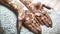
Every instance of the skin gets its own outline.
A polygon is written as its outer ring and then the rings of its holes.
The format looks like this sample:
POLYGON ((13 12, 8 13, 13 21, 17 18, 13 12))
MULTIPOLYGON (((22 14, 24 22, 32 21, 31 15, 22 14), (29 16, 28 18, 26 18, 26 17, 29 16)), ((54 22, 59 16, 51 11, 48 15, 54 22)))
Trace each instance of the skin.
POLYGON ((14 11, 18 13, 18 31, 20 32, 22 26, 22 22, 28 27, 26 28, 28 28, 33 32, 36 34, 41 34, 41 30, 42 32, 41 27, 39 24, 40 23, 36 23, 38 22, 35 18, 34 14, 32 13, 30 13, 32 12, 28 10, 24 10, 22 5, 20 4, 21 3, 15 0, 0 0, 0 4, 1 3, 7 6, 8 7, 9 7, 14 10, 14 11), (27 20, 27 18, 28 18, 28 19, 27 20), (23 22, 23 21, 24 21, 25 22, 23 22))
POLYGON ((27 27, 28 28, 32 31, 35 33, 33 34, 43 34, 40 32, 42 32, 40 24, 45 25, 48 27, 52 27, 52 21, 50 17, 45 11, 43 8, 44 7, 48 9, 52 9, 51 8, 45 5, 40 2, 36 3, 32 3, 32 0, 27 0, 29 1, 23 0, 19 0, 30 10, 24 10, 22 5, 20 4, 21 3, 16 0, 0 0, 0 4, 1 3, 9 7, 14 10, 14 11, 18 13, 18 31, 20 31, 22 26, 22 21, 27 27), (23 21, 24 19, 24 23, 23 21), (14 1, 14 2, 13 3, 13 1, 14 1), (28 18, 28 19, 27 20, 27 18, 28 18))
POLYGON ((24 0, 20 0, 30 11, 34 14, 36 19, 37 19, 40 24, 45 25, 48 27, 52 27, 52 21, 50 17, 47 13, 48 12, 45 12, 44 8, 51 9, 50 7, 45 5, 46 4, 42 4, 41 2, 36 3, 32 3, 33 0, 26 0, 28 1, 24 0))
POLYGON ((28 28, 33 32, 35 33, 33 34, 41 34, 42 30, 40 24, 39 26, 35 18, 33 13, 29 12, 26 12, 25 21, 24 23, 27 27, 28 28))
POLYGON ((23 10, 24 12, 23 7, 20 3, 21 2, 17 2, 16 0, 0 0, 0 4, 1 3, 7 6, 8 7, 9 7, 15 11, 17 14, 18 12, 18 31, 20 31, 22 26, 22 21, 24 17, 25 16, 21 16, 24 15, 23 10), (14 3, 12 2, 14 1, 14 3), (22 14, 21 15, 21 13, 22 13, 22 14), (21 18, 21 19, 20 20, 20 18, 21 18))

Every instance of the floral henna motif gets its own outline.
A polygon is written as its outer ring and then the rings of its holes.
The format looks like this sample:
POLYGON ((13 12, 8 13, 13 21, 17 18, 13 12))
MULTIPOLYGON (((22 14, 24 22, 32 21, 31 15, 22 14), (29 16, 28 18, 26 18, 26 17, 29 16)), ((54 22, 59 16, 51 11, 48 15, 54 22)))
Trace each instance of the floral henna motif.
POLYGON ((41 25, 46 25, 48 27, 52 27, 52 21, 49 15, 44 11, 43 7, 48 8, 46 9, 51 9, 51 8, 45 5, 40 2, 36 3, 32 3, 32 0, 5 0, 0 0, 0 4, 1 3, 7 6, 8 7, 9 7, 14 10, 16 10, 14 11, 18 13, 18 31, 20 31, 22 26, 22 23, 26 24, 24 25, 28 27, 26 28, 28 28, 33 32, 36 34, 41 34, 42 30, 40 25, 43 24, 41 25), (24 10, 22 5, 21 5, 20 1, 26 6, 29 10, 24 10), (23 23, 23 21, 24 21, 24 22, 23 23))

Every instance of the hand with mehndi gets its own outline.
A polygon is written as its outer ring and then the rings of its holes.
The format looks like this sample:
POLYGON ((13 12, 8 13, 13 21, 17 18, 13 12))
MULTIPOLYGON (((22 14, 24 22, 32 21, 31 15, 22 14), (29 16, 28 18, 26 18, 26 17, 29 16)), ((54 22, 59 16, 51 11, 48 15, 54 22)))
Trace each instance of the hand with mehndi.
POLYGON ((50 17, 47 13, 46 11, 45 13, 44 7, 48 9, 52 9, 50 7, 45 5, 46 4, 42 4, 41 2, 36 3, 32 3, 33 0, 0 0, 0 4, 1 3, 12 9, 19 14, 18 15, 17 18, 18 16, 18 24, 17 28, 18 26, 18 31, 20 31, 22 27, 22 23, 26 24, 24 25, 28 27, 26 28, 28 28, 33 32, 35 33, 33 34, 41 34, 42 30, 40 25, 46 25, 48 27, 52 27, 52 21, 50 17), (28 10, 24 10, 22 5, 19 3, 22 2, 25 6, 26 8, 27 6, 28 10))
POLYGON ((52 27, 52 21, 50 17, 44 9, 44 7, 48 9, 52 9, 48 6, 47 6, 44 4, 40 2, 35 3, 31 2, 34 0, 29 1, 31 0, 26 0, 28 1, 24 0, 20 0, 30 11, 34 14, 36 19, 37 19, 40 24, 45 25, 48 27, 52 27), (28 4, 28 2, 29 2, 29 3, 28 4))
POLYGON ((40 2, 32 4, 33 5, 32 9, 33 7, 35 8, 31 10, 33 11, 33 12, 36 16, 36 17, 40 22, 40 24, 45 25, 48 27, 52 27, 52 22, 50 17, 44 9, 44 8, 51 9, 50 7, 45 5, 40 2))

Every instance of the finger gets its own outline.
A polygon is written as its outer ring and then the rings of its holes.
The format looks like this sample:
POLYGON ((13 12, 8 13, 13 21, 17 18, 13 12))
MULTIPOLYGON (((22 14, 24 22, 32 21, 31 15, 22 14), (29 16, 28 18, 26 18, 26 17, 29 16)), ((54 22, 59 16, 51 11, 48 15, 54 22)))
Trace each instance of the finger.
POLYGON ((44 15, 47 17, 47 21, 49 24, 51 28, 52 26, 52 21, 49 15, 48 14, 44 15))
POLYGON ((48 23, 47 23, 44 21, 42 20, 45 20, 41 18, 43 17, 44 19, 44 16, 45 15, 39 15, 41 16, 36 16, 37 19, 41 25, 42 25, 46 24, 44 25, 49 26, 48 23))
POLYGON ((44 24, 41 19, 41 17, 36 17, 42 26, 43 24, 44 26, 44 24))
POLYGON ((35 20, 34 20, 32 24, 33 27, 37 30, 39 34, 41 34, 41 29, 39 25, 37 24, 35 20))
POLYGON ((49 23, 47 22, 47 18, 44 16, 42 16, 41 19, 44 24, 48 27, 49 27, 49 23))
POLYGON ((32 21, 31 20, 27 20, 27 17, 26 20, 24 23, 29 29, 35 33, 37 33, 37 31, 32 25, 32 21))
POLYGON ((30 20, 30 23, 26 21, 25 24, 28 28, 32 31, 37 34, 41 34, 41 29, 39 25, 35 22, 31 22, 30 20), (26 24, 27 24, 28 25, 26 25, 26 24))
POLYGON ((48 9, 50 9, 52 8, 44 4, 41 6, 44 7, 48 9))
POLYGON ((38 32, 32 25, 27 25, 28 28, 35 33, 39 33, 38 32))
MULTIPOLYGON (((43 16, 45 16, 45 14, 48 14, 42 10, 39 11, 38 9, 36 12, 35 10, 35 16, 40 23, 40 24, 44 25, 44 24, 48 27, 52 26, 48 24, 50 23, 46 21, 47 19, 48 18, 43 16), (46 20, 45 21, 45 19, 46 19, 46 20)), ((46 15, 46 16, 47 16, 48 15, 46 15)))
POLYGON ((40 34, 41 32, 40 24, 39 26, 38 23, 35 22, 38 22, 34 20, 34 16, 31 14, 26 14, 25 21, 25 23, 24 23, 29 29, 35 33, 40 34))
POLYGON ((18 19, 18 31, 20 31, 22 26, 22 21, 19 21, 18 19))
MULTIPOLYGON (((39 20, 39 18, 37 18, 38 20, 40 21, 41 24, 45 23, 46 26, 48 26, 48 27, 52 27, 52 21, 49 15, 43 9, 40 9, 40 11, 36 11, 36 12, 39 12, 41 16, 43 16, 41 14, 45 15, 49 21, 47 21, 47 23, 41 19, 39 20), (49 24, 49 25, 48 25, 49 24)), ((39 15, 36 15, 39 16, 39 15)), ((41 18, 41 17, 40 17, 41 18)))
POLYGON ((44 24, 41 19, 41 17, 43 14, 42 15, 40 10, 38 10, 34 12, 36 13, 34 14, 36 18, 37 19, 39 24, 44 25, 44 24))
POLYGON ((35 21, 36 21, 39 26, 40 24, 40 23, 36 17, 35 16, 35 21))
POLYGON ((25 11, 23 11, 23 9, 20 11, 18 11, 18 30, 20 30, 22 25, 22 22, 25 16, 25 11))
POLYGON ((20 34, 20 31, 22 27, 22 23, 25 16, 25 10, 21 9, 22 10, 18 11, 18 34, 20 34))
POLYGON ((36 2, 38 3, 34 3, 34 7, 37 9, 43 9, 43 7, 48 8, 46 9, 51 9, 51 7, 47 6, 44 4, 40 2, 36 2))
POLYGON ((52 22, 51 18, 47 17, 46 20, 48 23, 51 28, 52 26, 52 22))
POLYGON ((49 15, 45 12, 44 11, 43 9, 42 11, 43 15, 46 16, 47 21, 49 24, 51 28, 52 26, 52 21, 49 15))
POLYGON ((24 16, 24 12, 22 11, 23 12, 19 11, 18 12, 18 30, 17 31, 19 34, 22 27, 22 24, 24 16))
POLYGON ((17 34, 21 34, 20 33, 22 26, 22 21, 19 21, 18 19, 17 27, 18 25, 17 30, 17 34))

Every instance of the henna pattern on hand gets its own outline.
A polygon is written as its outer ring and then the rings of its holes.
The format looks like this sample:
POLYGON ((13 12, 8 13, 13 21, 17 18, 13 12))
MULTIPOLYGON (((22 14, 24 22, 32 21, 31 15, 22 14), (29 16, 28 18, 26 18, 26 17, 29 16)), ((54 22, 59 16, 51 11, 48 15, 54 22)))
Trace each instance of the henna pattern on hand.
POLYGON ((52 21, 50 17, 47 13, 47 11, 46 13, 43 7, 47 8, 48 9, 52 9, 50 7, 45 5, 40 2, 36 3, 32 3, 33 0, 4 0, 0 0, 0 4, 1 3, 7 6, 8 7, 9 7, 14 10, 14 11, 18 13, 18 31, 20 31, 22 26, 22 23, 26 24, 24 25, 28 27, 26 28, 28 28, 36 34, 43 34, 41 33, 42 31, 41 26, 39 25, 43 24, 41 25, 46 25, 48 27, 52 27, 52 21), (22 4, 21 6, 20 1, 26 6, 29 10, 24 10, 22 4), (24 21, 24 22, 23 23, 23 21, 24 21))
POLYGON ((47 11, 46 13, 43 7, 47 8, 48 9, 52 9, 50 7, 45 5, 40 2, 36 3, 34 3, 30 2, 34 0, 29 1, 31 0, 26 0, 28 1, 24 0, 20 0, 30 11, 36 15, 36 19, 40 22, 39 23, 43 25, 43 24, 47 26, 48 27, 52 27, 52 21, 50 17, 47 13, 47 11), (28 3, 29 2, 31 3, 28 3), (26 4, 25 5, 25 3, 26 3, 26 4))

